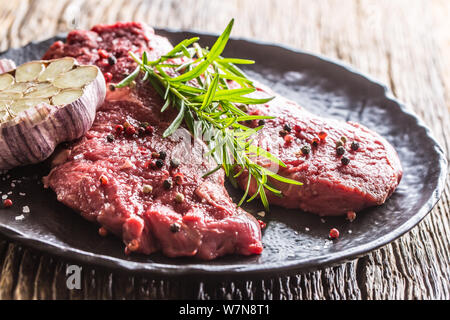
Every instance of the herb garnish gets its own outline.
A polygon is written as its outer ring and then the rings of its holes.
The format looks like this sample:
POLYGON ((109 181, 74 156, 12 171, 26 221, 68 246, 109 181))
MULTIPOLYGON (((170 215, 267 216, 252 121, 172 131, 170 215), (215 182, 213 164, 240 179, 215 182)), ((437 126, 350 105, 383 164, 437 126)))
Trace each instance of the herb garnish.
POLYGON ((252 60, 229 58, 225 58, 221 56, 229 38, 234 21, 233 18, 211 49, 199 47, 198 37, 186 39, 177 44, 171 51, 154 61, 149 61, 145 51, 141 58, 130 52, 131 57, 138 63, 137 68, 128 76, 115 86, 120 88, 131 84, 142 71, 144 75, 142 81, 148 81, 165 100, 161 113, 169 107, 175 107, 179 113, 162 135, 167 138, 184 122, 192 134, 197 138, 200 134, 211 138, 204 140, 210 150, 206 155, 214 158, 218 166, 203 176, 207 176, 222 168, 232 183, 236 185, 235 179, 245 171, 257 182, 257 191, 247 200, 251 179, 249 178, 245 192, 238 205, 242 204, 246 198, 248 203, 259 195, 264 206, 267 211, 269 207, 265 189, 281 197, 281 192, 270 185, 268 181, 268 176, 279 181, 302 186, 300 182, 283 177, 254 162, 255 157, 262 157, 285 168, 284 163, 267 151, 253 144, 252 136, 264 126, 264 121, 259 121, 260 125, 255 128, 249 128, 241 123, 246 121, 270 119, 274 117, 257 115, 249 115, 243 111, 245 105, 266 103, 274 98, 253 98, 245 96, 256 91, 253 83, 235 64, 254 64, 252 60), (227 80, 231 80, 239 84, 240 88, 230 89, 227 80))

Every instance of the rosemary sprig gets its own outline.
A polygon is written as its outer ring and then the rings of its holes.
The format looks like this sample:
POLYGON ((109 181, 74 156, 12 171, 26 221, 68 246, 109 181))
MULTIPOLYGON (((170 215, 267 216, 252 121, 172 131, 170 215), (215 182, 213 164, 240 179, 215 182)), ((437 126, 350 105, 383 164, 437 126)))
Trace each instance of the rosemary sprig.
POLYGON ((207 176, 222 168, 232 183, 236 185, 235 179, 247 169, 249 177, 245 192, 237 206, 241 206, 244 200, 250 201, 259 196, 266 210, 269 209, 266 190, 282 197, 281 192, 269 184, 268 177, 285 183, 301 185, 300 182, 281 176, 267 169, 255 162, 255 158, 262 157, 283 167, 287 166, 267 151, 253 144, 252 136, 264 126, 250 128, 241 123, 250 120, 257 120, 274 118, 269 116, 249 115, 243 111, 243 106, 251 104, 265 104, 274 98, 253 98, 246 96, 256 90, 251 80, 246 77, 245 73, 235 65, 240 64, 253 64, 252 60, 232 58, 225 58, 221 56, 229 38, 234 21, 233 19, 211 48, 203 48, 197 43, 198 37, 183 40, 165 55, 154 61, 149 61, 145 51, 141 58, 130 52, 131 57, 137 62, 138 66, 132 73, 115 86, 119 88, 126 86, 133 82, 141 72, 144 74, 142 80, 149 82, 165 101, 161 113, 171 106, 178 110, 178 114, 171 124, 163 133, 163 137, 169 137, 184 122, 190 131, 195 137, 202 136, 209 149, 206 155, 214 158, 218 166, 203 176, 207 176), (250 176, 256 181, 257 191, 247 199, 251 181, 250 176), (240 88, 236 89, 230 89, 226 80, 231 80, 239 84, 240 88))

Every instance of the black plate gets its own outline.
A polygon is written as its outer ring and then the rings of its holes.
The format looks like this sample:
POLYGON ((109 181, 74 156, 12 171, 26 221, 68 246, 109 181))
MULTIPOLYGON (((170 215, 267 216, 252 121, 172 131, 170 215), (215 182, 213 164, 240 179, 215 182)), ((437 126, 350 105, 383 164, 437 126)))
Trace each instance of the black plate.
MULTIPOLYGON (((113 237, 101 238, 97 233, 97 227, 87 222, 71 210, 59 203, 52 191, 43 189, 39 179, 49 171, 45 164, 15 169, 0 177, 0 191, 4 194, 12 191, 10 197, 14 202, 14 207, 4 210, 0 209, 0 229, 1 233, 28 246, 49 252, 73 261, 135 272, 147 272, 154 276, 194 274, 232 276, 271 275, 321 267, 361 255, 392 241, 414 227, 435 205, 443 189, 447 166, 443 151, 423 123, 400 103, 394 99, 384 86, 339 63, 321 57, 279 46, 236 39, 230 41, 225 52, 226 56, 256 59, 256 64, 246 69, 251 76, 269 85, 276 91, 292 99, 318 115, 359 122, 376 131, 393 144, 399 155, 404 169, 404 176, 395 193, 384 205, 366 210, 358 215, 357 219, 351 223, 341 217, 321 219, 317 216, 298 211, 274 207, 266 217, 267 227, 263 233, 264 251, 262 255, 249 257, 229 256, 208 262, 185 258, 171 259, 159 255, 125 257, 121 241, 113 237), (333 242, 326 238, 331 227, 337 227, 341 233, 340 240, 333 242), (24 215, 24 220, 16 220, 25 205, 30 207, 31 213, 24 215), (11 181, 21 179, 21 183, 11 181)), ((60 36, 0 54, 0 58, 11 58, 18 64, 41 57, 51 43, 65 38, 60 36)), ((166 35, 174 44, 185 38, 199 35, 203 44, 211 44, 216 36, 195 33, 160 30, 160 34, 166 35)), ((253 213, 260 209, 255 203, 246 208, 253 213)), ((241 191, 229 189, 231 194, 238 197, 241 191)))

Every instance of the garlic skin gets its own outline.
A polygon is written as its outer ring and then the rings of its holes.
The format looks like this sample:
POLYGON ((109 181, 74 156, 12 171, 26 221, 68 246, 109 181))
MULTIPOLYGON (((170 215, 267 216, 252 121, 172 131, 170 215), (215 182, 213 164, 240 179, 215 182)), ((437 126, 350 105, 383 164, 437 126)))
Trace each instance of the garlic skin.
MULTIPOLYGON (((41 162, 49 157, 59 143, 76 139, 84 135, 90 128, 94 120, 96 111, 103 102, 106 94, 106 87, 103 75, 96 66, 79 66, 72 57, 73 65, 69 68, 70 63, 69 58, 47 61, 43 60, 28 62, 19 75, 19 79, 15 78, 15 83, 0 92, 0 120, 0 169, 9 169, 19 166, 41 162), (87 69, 89 74, 84 83, 80 77, 80 71, 74 72, 79 75, 72 89, 70 87, 65 76, 64 89, 53 85, 53 81, 67 72, 87 69), (54 67, 45 73, 47 66, 52 65, 61 66, 61 74, 57 75, 54 67), (31 70, 31 75, 26 74, 27 70, 31 70), (44 67, 39 69, 39 64, 44 67)), ((10 61, 0 60, 0 71, 15 76, 16 71, 24 65, 14 69, 14 64, 10 61)))

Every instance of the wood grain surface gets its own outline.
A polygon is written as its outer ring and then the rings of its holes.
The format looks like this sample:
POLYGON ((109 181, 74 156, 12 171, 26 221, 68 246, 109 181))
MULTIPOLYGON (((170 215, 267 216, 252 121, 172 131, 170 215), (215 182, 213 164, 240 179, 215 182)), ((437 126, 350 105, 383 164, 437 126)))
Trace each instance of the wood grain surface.
MULTIPOLYGON (((231 17, 237 18, 232 36, 252 38, 284 44, 342 60, 386 83, 397 97, 403 101, 423 119, 447 152, 450 146, 450 0, 408 0, 322 0, 318 1, 302 0, 267 1, 259 0, 190 0, 176 1, 163 0, 141 1, 127 0, 63 1, 39 0, 29 1, 9 0, 0 2, 0 51, 13 47, 19 47, 33 40, 40 40, 74 28, 90 28, 93 24, 130 20, 144 21, 155 27, 183 28, 220 33, 231 17)), ((252 281, 208 281, 202 282, 186 280, 168 281, 117 274, 84 266, 82 290, 70 290, 66 288, 66 261, 25 248, 0 238, 0 299, 155 299, 159 298, 228 299, 450 299, 450 182, 448 178, 446 188, 440 201, 429 216, 410 232, 394 242, 359 259, 334 267, 294 276, 252 281)))

